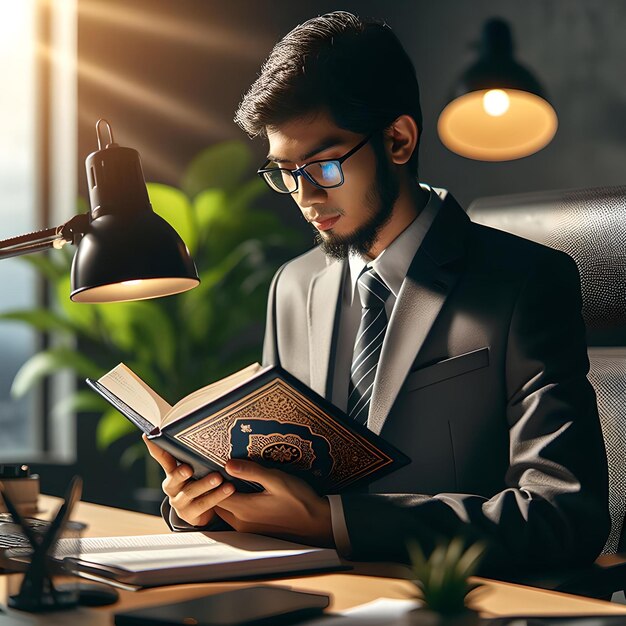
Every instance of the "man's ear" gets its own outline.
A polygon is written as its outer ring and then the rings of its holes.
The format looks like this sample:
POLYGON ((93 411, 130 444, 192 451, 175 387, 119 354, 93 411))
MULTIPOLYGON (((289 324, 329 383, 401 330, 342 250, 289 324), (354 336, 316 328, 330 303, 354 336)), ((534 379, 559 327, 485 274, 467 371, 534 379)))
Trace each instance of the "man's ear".
POLYGON ((418 140, 419 132, 415 121, 410 115, 401 115, 385 130, 385 145, 388 151, 391 161, 396 164, 402 165, 408 162, 416 148, 418 140))

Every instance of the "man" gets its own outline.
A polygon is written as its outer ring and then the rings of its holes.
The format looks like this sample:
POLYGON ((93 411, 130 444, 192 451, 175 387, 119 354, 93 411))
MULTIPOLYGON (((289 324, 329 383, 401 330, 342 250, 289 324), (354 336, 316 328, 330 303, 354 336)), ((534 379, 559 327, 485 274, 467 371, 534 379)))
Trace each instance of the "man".
POLYGON ((269 294, 264 363, 277 363, 408 455, 413 463, 373 484, 367 492, 321 498, 300 479, 244 461, 229 461, 226 468, 231 475, 263 484, 264 493, 239 494, 216 473, 189 483, 190 469, 152 445, 149 450, 165 469, 165 514, 175 527, 229 527, 321 545, 335 545, 341 553, 355 559, 403 560, 407 537, 414 537, 429 551, 438 539, 460 535, 488 542, 487 570, 590 563, 599 553, 608 533, 606 460, 593 392, 585 376, 588 371, 578 272, 569 256, 513 236, 471 223, 450 194, 417 183, 418 148, 422 126, 417 79, 411 62, 392 31, 383 24, 365 23, 349 13, 336 12, 310 20, 289 33, 275 47, 234 118, 250 135, 268 137, 268 161, 259 171, 273 191, 289 193, 316 232, 319 246, 279 269, 269 294))

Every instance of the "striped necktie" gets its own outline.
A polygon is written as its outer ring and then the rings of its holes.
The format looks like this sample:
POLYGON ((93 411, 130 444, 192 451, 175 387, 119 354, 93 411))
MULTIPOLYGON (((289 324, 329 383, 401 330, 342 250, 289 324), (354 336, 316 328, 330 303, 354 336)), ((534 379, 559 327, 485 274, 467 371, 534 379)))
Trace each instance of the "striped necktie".
POLYGON ((362 316, 355 343, 351 368, 347 411, 349 416, 363 425, 367 423, 373 386, 384 337, 388 322, 385 310, 385 303, 390 293, 389 289, 378 275, 373 268, 369 268, 360 275, 357 284, 362 306, 362 316))

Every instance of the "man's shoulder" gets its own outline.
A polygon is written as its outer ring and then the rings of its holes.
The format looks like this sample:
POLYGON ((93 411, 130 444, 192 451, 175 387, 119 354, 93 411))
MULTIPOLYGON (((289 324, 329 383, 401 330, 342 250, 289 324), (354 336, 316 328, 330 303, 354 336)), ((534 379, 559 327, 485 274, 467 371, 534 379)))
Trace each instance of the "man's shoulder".
MULTIPOLYGON (((312 278, 314 275, 327 268, 329 263, 328 258, 323 252, 319 246, 315 247, 285 263, 281 269, 281 280, 296 280, 300 281, 312 278)), ((329 261, 332 263, 338 261, 329 261)))
POLYGON ((450 192, 443 189, 435 189, 443 202, 443 207, 448 209, 442 213, 448 216, 448 223, 454 227, 463 229, 466 249, 471 259, 481 264, 507 272, 526 274, 537 265, 547 264, 551 266, 557 266, 571 270, 576 268, 576 264, 570 256, 566 253, 529 239, 524 238, 517 235, 472 221, 450 192), (456 219, 450 222, 450 216, 454 215, 456 219), (465 215, 463 220, 457 219, 461 215, 465 215))
POLYGON ((575 262, 567 253, 523 237, 491 227, 471 222, 471 239, 474 249, 482 250, 489 258, 492 263, 496 263, 504 267, 512 268, 517 267, 527 269, 536 264, 546 264, 563 267, 575 268, 575 262))

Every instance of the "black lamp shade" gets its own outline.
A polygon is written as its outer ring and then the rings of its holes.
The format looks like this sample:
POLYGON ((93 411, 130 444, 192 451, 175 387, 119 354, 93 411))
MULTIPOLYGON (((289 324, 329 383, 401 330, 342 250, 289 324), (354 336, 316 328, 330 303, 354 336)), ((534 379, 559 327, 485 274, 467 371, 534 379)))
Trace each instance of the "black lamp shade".
POLYGON ((71 268, 71 299, 76 302, 95 303, 139 300, 177 294, 197 286, 200 282, 195 265, 184 242, 168 222, 155 214, 150 203, 138 151, 115 144, 110 124, 101 118, 96 125, 99 149, 87 157, 86 166, 91 208, 88 212, 75 215, 62 225, 0 240, 0 259, 17 256, 51 248, 59 248, 68 243, 78 246, 71 268), (101 126, 107 126, 110 140, 104 148, 101 126))
MULTIPOLYGON (((172 227, 152 210, 145 185, 139 154, 136 150, 119 146, 112 141, 106 147, 88 155, 86 162, 91 208, 88 225, 81 238, 71 268, 71 299, 76 302, 115 302, 145 299, 180 293, 196 286, 200 282, 195 265, 184 242, 172 227)), ((99 146, 101 138, 98 126, 99 146)))
POLYGON ((460 155, 477 160, 494 161, 511 160, 527 156, 543 148, 552 140, 558 125, 557 115, 549 102, 541 85, 532 73, 514 59, 511 33, 507 23, 498 19, 492 19, 485 24, 480 58, 461 75, 453 89, 449 103, 441 113, 438 123, 438 133, 445 146, 460 155))
POLYGON ((106 302, 144 299, 186 291, 199 283, 195 266, 183 241, 170 225, 152 211, 131 214, 105 215, 92 221, 89 230, 81 240, 73 260, 71 272, 71 300, 78 302, 106 302))

